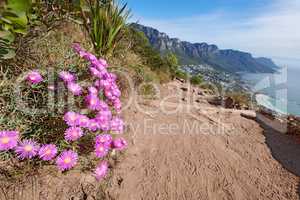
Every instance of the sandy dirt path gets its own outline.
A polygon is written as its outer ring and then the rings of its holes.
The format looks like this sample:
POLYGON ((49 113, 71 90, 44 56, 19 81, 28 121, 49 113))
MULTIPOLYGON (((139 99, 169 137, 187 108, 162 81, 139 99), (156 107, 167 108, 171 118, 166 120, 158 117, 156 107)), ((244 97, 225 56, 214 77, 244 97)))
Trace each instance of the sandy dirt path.
MULTIPOLYGON (((129 125, 128 137, 131 142, 126 157, 114 172, 112 186, 109 190, 109 195, 112 199, 145 200, 205 200, 209 199, 213 200, 226 199, 248 200, 259 199, 285 200, 300 199, 297 193, 299 178, 283 168, 279 162, 274 159, 265 141, 263 130, 257 122, 241 117, 239 112, 235 112, 228 110, 221 110, 217 108, 211 108, 209 114, 206 110, 210 105, 203 105, 203 109, 196 109, 189 111, 183 109, 175 114, 165 114, 161 112, 154 114, 144 114, 138 111, 139 109, 132 108, 125 114, 125 118, 129 125)), ((157 101, 150 101, 141 108, 145 111, 158 107, 157 101)), ((169 106, 175 106, 174 101, 169 106)), ((190 107, 185 104, 181 107, 190 107)))

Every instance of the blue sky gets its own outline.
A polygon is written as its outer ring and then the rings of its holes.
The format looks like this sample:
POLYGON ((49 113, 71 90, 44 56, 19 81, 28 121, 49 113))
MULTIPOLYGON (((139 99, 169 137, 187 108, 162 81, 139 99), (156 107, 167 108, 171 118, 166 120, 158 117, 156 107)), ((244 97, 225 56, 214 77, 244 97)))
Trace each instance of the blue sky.
POLYGON ((230 48, 250 52, 257 56, 272 57, 277 63, 287 65, 300 66, 300 0, 184 0, 127 0, 129 6, 132 10, 133 14, 131 21, 138 21, 142 24, 154 27, 167 34, 173 37, 192 42, 206 42, 216 44, 221 48, 225 49, 230 48))
POLYGON ((243 13, 244 12, 249 12, 265 5, 273 1, 271 0, 184 0, 186 1, 178 0, 128 0, 127 2, 132 10, 134 11, 135 15, 150 18, 159 18, 163 19, 166 18, 174 18, 190 16, 197 15, 204 13, 212 12, 218 9, 222 9, 230 11, 243 13))

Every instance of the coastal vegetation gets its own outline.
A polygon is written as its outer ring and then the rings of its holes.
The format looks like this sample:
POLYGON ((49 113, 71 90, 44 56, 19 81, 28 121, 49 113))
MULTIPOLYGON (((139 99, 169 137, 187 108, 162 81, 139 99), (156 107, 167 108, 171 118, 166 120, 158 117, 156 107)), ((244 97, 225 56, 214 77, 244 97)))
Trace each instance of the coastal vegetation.
POLYGON ((121 100, 128 97, 126 81, 117 71, 126 71, 132 78, 134 85, 142 96, 153 98, 156 92, 153 83, 163 83, 172 80, 178 71, 178 61, 175 55, 171 53, 163 55, 153 49, 144 34, 127 25, 127 20, 130 15, 127 5, 118 5, 114 0, 104 1, 95 1, 89 0, 71 3, 63 1, 33 1, 25 0, 19 1, 9 0, 1 4, 0 37, 1 41, 0 74, 0 134, 0 157, 1 161, 19 160, 6 168, 2 170, 5 176, 15 178, 22 174, 31 173, 33 168, 55 163, 60 171, 68 170, 78 165, 83 168, 80 160, 92 152, 97 156, 89 160, 87 168, 94 169, 94 176, 100 181, 108 172, 108 167, 114 163, 105 161, 106 156, 108 161, 117 156, 116 152, 124 149, 127 144, 123 137, 116 137, 113 132, 123 132, 124 124, 119 114, 121 107, 121 100), (108 116, 96 115, 100 108, 108 110, 108 116), (105 102, 109 104, 97 104, 93 107, 93 102, 105 102), (109 130, 113 134, 103 135, 109 130), (107 78, 107 84, 100 81, 107 78), (107 139, 107 143, 103 143, 102 138, 107 139), (112 73, 112 69, 116 71, 116 75, 112 73), (106 123, 110 124, 107 130, 106 123), (81 85, 83 80, 85 87, 81 85), (71 121, 76 118, 75 123, 71 121), (90 87, 86 87, 87 82, 90 87))

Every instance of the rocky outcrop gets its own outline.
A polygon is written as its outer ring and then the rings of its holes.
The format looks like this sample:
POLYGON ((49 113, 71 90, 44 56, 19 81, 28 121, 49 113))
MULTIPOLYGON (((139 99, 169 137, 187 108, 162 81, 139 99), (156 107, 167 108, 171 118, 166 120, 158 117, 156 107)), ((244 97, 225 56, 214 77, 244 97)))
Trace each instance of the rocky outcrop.
POLYGON ((249 53, 234 50, 230 49, 226 50, 220 50, 216 45, 212 45, 205 43, 192 43, 180 40, 176 38, 170 38, 167 34, 159 32, 159 31, 153 28, 134 23, 135 24, 130 25, 137 30, 143 32, 148 39, 151 44, 154 48, 162 53, 171 52, 175 53, 179 59, 181 64, 185 65, 190 64, 206 64, 216 69, 231 72, 235 72, 270 73, 275 72, 278 67, 274 64, 272 60, 267 58, 255 58, 249 53))

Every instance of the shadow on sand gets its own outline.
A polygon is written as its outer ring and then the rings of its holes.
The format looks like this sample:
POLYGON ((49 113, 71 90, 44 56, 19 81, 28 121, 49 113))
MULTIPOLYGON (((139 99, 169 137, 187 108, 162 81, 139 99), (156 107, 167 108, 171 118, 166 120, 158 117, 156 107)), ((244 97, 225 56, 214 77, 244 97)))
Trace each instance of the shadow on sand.
MULTIPOLYGON (((261 126, 264 130, 264 134, 266 138, 266 143, 271 151, 273 157, 286 169, 300 178, 300 144, 294 136, 286 135, 285 133, 287 128, 286 124, 280 124, 282 123, 272 121, 260 114, 257 114, 257 121, 261 126)), ((300 183, 298 183, 298 195, 300 198, 300 183)))

